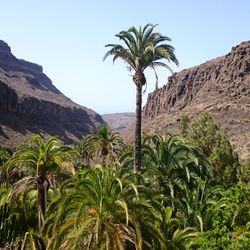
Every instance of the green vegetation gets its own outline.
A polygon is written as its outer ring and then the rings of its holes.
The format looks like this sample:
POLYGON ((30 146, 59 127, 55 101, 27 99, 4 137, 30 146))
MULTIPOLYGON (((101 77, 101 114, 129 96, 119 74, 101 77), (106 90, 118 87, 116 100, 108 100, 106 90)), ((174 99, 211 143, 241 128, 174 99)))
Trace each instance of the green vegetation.
POLYGON ((126 145, 118 133, 113 131, 106 125, 101 126, 93 133, 73 145, 64 145, 58 138, 52 137, 46 140, 37 135, 30 137, 13 152, 0 146, 0 248, 23 250, 72 250, 77 249, 104 250, 185 250, 250 249, 250 158, 241 164, 225 132, 215 123, 210 115, 206 113, 195 119, 183 115, 179 122, 179 134, 141 135, 141 108, 142 90, 147 81, 144 74, 145 69, 150 68, 154 71, 157 80, 156 67, 161 66, 171 70, 168 65, 159 60, 164 59, 178 64, 173 47, 164 42, 171 40, 154 31, 156 25, 149 24, 138 30, 133 27, 116 35, 126 45, 112 44, 105 45, 111 48, 103 57, 113 56, 113 60, 122 59, 133 73, 133 80, 136 86, 136 124, 134 145, 126 145))
POLYGON ((197 119, 192 121, 185 115, 182 116, 179 123, 179 128, 182 134, 191 140, 196 146, 200 148, 202 152, 207 158, 211 166, 216 173, 222 173, 221 177, 223 178, 223 181, 230 182, 236 182, 236 177, 237 169, 239 166, 238 156, 233 150, 232 146, 227 135, 224 130, 215 123, 212 118, 208 113, 201 114, 197 119))
POLYGON ((95 132, 73 146, 67 146, 54 137, 44 140, 39 136, 32 136, 13 153, 1 147, 0 223, 0 246, 9 249, 121 249, 231 249, 248 249, 250 245, 250 195, 249 160, 240 165, 226 134, 207 113, 200 116, 193 120, 183 116, 180 120, 179 128, 182 135, 143 135, 142 142, 141 172, 134 172, 134 146, 125 144, 118 133, 111 130, 105 125, 98 128, 95 132))
POLYGON ((3 166, 3 173, 7 173, 10 177, 18 171, 18 180, 13 185, 11 195, 12 197, 16 197, 20 195, 24 195, 24 192, 28 192, 32 188, 36 189, 38 217, 38 228, 41 228, 47 206, 47 197, 51 182, 49 178, 53 179, 53 173, 57 173, 60 171, 68 170, 74 172, 73 165, 66 161, 74 152, 70 147, 62 145, 56 138, 52 138, 45 142, 40 136, 31 136, 26 142, 17 149, 15 153, 3 166))

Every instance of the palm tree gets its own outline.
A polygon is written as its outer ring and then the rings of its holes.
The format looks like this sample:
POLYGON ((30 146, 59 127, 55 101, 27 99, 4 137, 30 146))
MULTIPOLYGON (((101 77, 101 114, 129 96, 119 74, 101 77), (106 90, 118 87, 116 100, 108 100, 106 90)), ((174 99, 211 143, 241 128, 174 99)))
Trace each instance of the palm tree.
POLYGON ((141 171, 141 128, 142 94, 142 89, 146 82, 146 78, 144 73, 145 69, 150 68, 153 70, 156 75, 156 79, 157 81, 156 67, 160 66, 171 70, 169 66, 161 61, 161 59, 165 59, 169 62, 171 61, 178 65, 178 61, 174 53, 174 48, 170 45, 165 42, 172 40, 168 37, 164 36, 157 32, 154 32, 156 25, 148 24, 142 29, 141 26, 138 31, 135 27, 128 28, 128 31, 122 31, 118 34, 116 36, 122 40, 125 44, 125 46, 118 44, 109 44, 105 46, 111 48, 104 56, 104 60, 109 56, 113 56, 113 62, 118 58, 124 61, 127 65, 129 70, 133 72, 133 80, 136 86, 136 115, 135 138, 135 146, 134 167, 135 171, 141 171))
POLYGON ((118 156, 125 145, 124 144, 122 139, 119 135, 119 133, 112 131, 106 124, 98 127, 96 131, 92 134, 88 135, 83 141, 80 148, 83 156, 88 157, 88 159, 93 157, 96 156, 100 156, 102 159, 104 166, 106 162, 105 162, 108 155, 111 157, 118 156))
MULTIPOLYGON (((144 178, 144 183, 146 182, 150 185, 158 186, 158 189, 163 189, 163 193, 166 194, 174 188, 179 190, 180 195, 183 191, 178 186, 185 184, 191 188, 196 186, 196 182, 200 179, 206 179, 212 177, 212 172, 210 167, 202 153, 187 140, 181 136, 168 134, 164 136, 156 135, 144 135, 142 142, 142 163, 143 167, 141 173, 144 178)), ((129 144, 122 153, 120 159, 119 159, 125 171, 132 165, 133 151, 133 147, 129 144)))
POLYGON ((122 250, 127 249, 150 249, 150 243, 142 233, 146 231, 150 235, 149 240, 152 240, 152 235, 158 235, 155 226, 157 220, 156 213, 151 201, 151 195, 142 187, 136 186, 132 180, 134 179, 133 173, 127 174, 121 176, 118 171, 97 166, 79 172, 76 176, 65 182, 61 188, 60 194, 50 203, 43 228, 43 234, 48 238, 48 249, 118 249, 122 250))
POLYGON ((209 181, 198 180, 196 188, 191 190, 185 185, 180 201, 179 213, 185 219, 188 225, 194 227, 198 230, 203 231, 209 230, 212 224, 214 215, 217 210, 225 206, 224 202, 221 198, 223 195, 224 189, 220 186, 213 186, 209 185, 209 181))
MULTIPOLYGON (((24 192, 17 197, 11 197, 13 191, 2 187, 0 190, 0 250, 4 245, 8 249, 44 249, 46 248, 33 247, 27 248, 27 244, 31 244, 25 241, 30 241, 31 232, 37 229, 36 214, 37 211, 36 206, 36 193, 37 193, 34 189, 29 191, 24 192), (30 236, 27 238, 28 234, 30 236)), ((32 234, 32 238, 34 239, 33 245, 42 245, 42 240, 34 234, 32 234)))
POLYGON ((21 178, 18 182, 14 184, 13 191, 14 191, 13 196, 17 196, 26 190, 30 190, 30 188, 35 188, 37 191, 38 224, 38 227, 41 228, 42 223, 45 213, 47 205, 47 194, 49 189, 51 185, 50 178, 53 174, 59 171, 67 171, 73 173, 74 171, 73 165, 67 160, 76 152, 70 147, 62 145, 60 141, 57 138, 53 137, 45 141, 38 135, 30 137, 26 141, 26 143, 20 146, 15 153, 6 163, 3 170, 10 175, 17 171, 19 172, 23 171, 24 178, 21 178))
POLYGON ((164 244, 160 247, 159 247, 156 242, 154 249, 178 250, 183 250, 190 249, 190 247, 193 243, 193 239, 198 236, 198 234, 195 230, 195 228, 187 227, 182 228, 183 224, 179 219, 174 217, 173 214, 173 208, 171 207, 163 207, 161 213, 161 218, 159 228, 160 226, 161 232, 164 236, 164 244))
POLYGON ((212 171, 209 165, 201 151, 182 136, 176 135, 166 134, 165 136, 153 135, 149 135, 144 137, 143 141, 143 145, 147 146, 147 153, 144 158, 145 165, 150 165, 156 168, 164 177, 168 176, 167 180, 174 180, 174 178, 182 179, 185 182, 191 186, 197 178, 210 178, 212 175, 212 171))

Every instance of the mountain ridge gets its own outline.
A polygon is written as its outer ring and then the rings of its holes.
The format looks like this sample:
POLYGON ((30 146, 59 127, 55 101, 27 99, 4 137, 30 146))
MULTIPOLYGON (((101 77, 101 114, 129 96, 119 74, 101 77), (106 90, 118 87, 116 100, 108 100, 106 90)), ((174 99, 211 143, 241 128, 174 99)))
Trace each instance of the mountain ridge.
POLYGON ((0 144, 10 147, 12 147, 22 142, 28 135, 36 133, 46 136, 56 135, 60 137, 66 142, 71 142, 74 140, 83 138, 87 134, 95 130, 97 126, 104 123, 102 117, 91 109, 79 105, 75 103, 70 99, 64 95, 53 85, 51 80, 43 73, 43 69, 40 65, 26 61, 22 59, 18 59, 11 53, 11 49, 5 41, 0 40, 0 144))
POLYGON ((132 125, 135 121, 135 113, 133 112, 123 112, 119 113, 103 114, 102 116, 105 121, 109 126, 112 129, 118 132, 120 132, 132 125))

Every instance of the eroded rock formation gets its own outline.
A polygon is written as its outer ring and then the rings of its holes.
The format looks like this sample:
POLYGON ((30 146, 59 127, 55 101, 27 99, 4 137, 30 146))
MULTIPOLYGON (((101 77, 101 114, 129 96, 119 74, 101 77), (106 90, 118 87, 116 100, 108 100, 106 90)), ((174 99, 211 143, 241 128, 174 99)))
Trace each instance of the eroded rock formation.
POLYGON ((71 142, 72 140, 81 138, 95 129, 99 125, 104 123, 102 117, 90 109, 81 106, 75 103, 65 96, 54 86, 49 78, 44 74, 41 66, 27 61, 18 59, 12 54, 9 46, 4 42, 0 40, 0 144, 7 146, 15 146, 23 141, 26 136, 32 134, 36 133, 44 135, 57 135, 67 142, 71 142))
POLYGON ((176 123, 182 112, 192 117, 195 117, 202 112, 210 112, 216 120, 228 133, 237 150, 243 159, 250 154, 250 41, 246 41, 232 48, 231 52, 226 55, 207 62, 195 67, 189 68, 176 73, 168 79, 168 83, 160 89, 156 90, 149 95, 147 102, 143 110, 144 124, 144 130, 149 131, 161 132, 166 129, 172 130, 176 127, 176 123))

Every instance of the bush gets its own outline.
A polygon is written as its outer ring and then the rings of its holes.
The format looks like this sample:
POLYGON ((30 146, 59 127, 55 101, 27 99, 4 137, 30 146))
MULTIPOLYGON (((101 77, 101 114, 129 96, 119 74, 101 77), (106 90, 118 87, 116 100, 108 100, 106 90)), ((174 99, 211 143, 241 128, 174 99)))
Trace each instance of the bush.
POLYGON ((237 182, 237 169, 239 165, 238 155, 234 152, 233 148, 225 131, 216 124, 210 114, 206 113, 202 113, 198 118, 194 120, 190 120, 187 116, 183 115, 179 122, 179 131, 192 140, 195 145, 199 147, 202 151, 208 158, 209 163, 210 163, 212 168, 219 174, 220 174, 224 181, 229 182, 227 183, 237 182))

